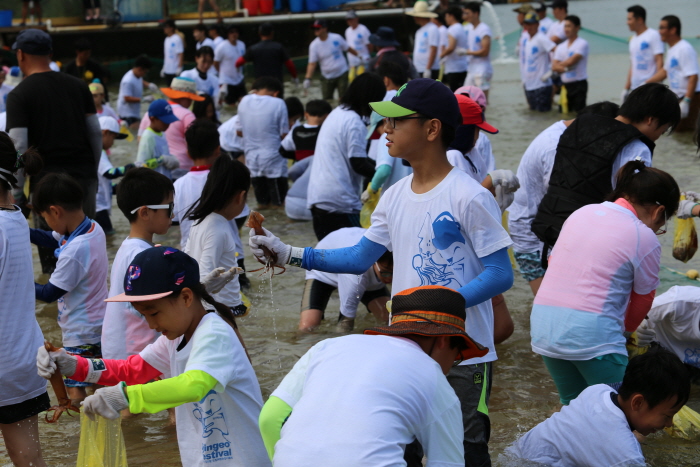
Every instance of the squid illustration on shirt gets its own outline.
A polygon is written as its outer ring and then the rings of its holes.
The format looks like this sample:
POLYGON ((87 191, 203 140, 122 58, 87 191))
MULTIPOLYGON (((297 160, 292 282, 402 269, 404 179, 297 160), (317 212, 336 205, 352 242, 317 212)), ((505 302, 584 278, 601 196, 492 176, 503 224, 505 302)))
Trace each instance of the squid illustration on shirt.
POLYGON ((413 258, 413 267, 419 275, 422 285, 438 285, 456 289, 462 286, 461 279, 464 268, 466 241, 460 230, 460 225, 449 211, 443 211, 432 221, 430 213, 427 213, 418 235, 418 253, 413 258))
POLYGON ((224 437, 229 434, 219 396, 215 391, 211 390, 201 401, 194 403, 195 408, 192 413, 198 421, 202 424, 202 438, 209 438, 216 430, 224 437))

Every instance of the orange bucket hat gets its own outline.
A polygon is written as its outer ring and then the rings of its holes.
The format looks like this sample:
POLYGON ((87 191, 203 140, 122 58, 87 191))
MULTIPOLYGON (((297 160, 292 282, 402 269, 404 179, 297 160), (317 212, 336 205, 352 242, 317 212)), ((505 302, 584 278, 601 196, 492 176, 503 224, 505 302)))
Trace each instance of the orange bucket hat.
POLYGON ((187 98, 196 101, 204 101, 205 97, 197 95, 196 85, 195 81, 189 78, 180 77, 176 77, 172 80, 170 88, 160 88, 161 92, 170 99, 178 99, 187 98))

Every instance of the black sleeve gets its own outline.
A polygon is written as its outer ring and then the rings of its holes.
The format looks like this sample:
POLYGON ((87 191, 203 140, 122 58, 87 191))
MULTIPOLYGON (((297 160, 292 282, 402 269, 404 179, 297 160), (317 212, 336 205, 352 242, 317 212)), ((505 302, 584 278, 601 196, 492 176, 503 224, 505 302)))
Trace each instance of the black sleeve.
POLYGON ((364 177, 369 179, 373 178, 375 171, 376 162, 368 157, 350 157, 350 163, 353 170, 364 177))
POLYGON ((81 81, 81 87, 80 87, 83 99, 84 99, 85 110, 85 114, 95 114, 97 113, 95 105, 94 100, 87 84, 83 81, 81 81))
POLYGON ((14 128, 29 128, 29 113, 32 111, 22 104, 24 100, 23 89, 18 86, 7 95, 6 107, 7 113, 6 131, 9 133, 10 130, 14 128))
POLYGON ((280 155, 285 158, 293 160, 296 160, 296 151, 290 151, 286 150, 281 146, 280 145, 279 151, 280 155))

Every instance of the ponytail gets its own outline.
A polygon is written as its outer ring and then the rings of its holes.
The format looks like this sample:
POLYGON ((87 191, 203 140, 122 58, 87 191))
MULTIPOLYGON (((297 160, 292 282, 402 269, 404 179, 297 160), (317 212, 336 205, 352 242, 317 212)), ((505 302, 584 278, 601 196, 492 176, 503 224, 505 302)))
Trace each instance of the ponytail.
POLYGON ((0 132, 0 190, 7 191, 13 188, 17 187, 18 180, 15 174, 21 169, 24 169, 24 174, 28 176, 35 175, 41 171, 43 167, 43 161, 40 155, 34 148, 30 148, 22 154, 16 151, 13 140, 5 132, 0 132))
POLYGON ((229 307, 215 300, 207 291, 203 284, 197 283, 196 285, 189 287, 195 295, 212 306, 213 306, 219 316, 223 319, 235 329, 238 329, 237 326, 234 315, 229 307))
POLYGON ((680 189, 674 178, 668 173, 652 167, 648 167, 641 161, 635 160, 627 163, 619 170, 616 176, 616 186, 612 193, 607 197, 607 201, 614 201, 620 198, 626 198, 633 203, 640 205, 660 205, 664 206, 667 217, 673 216, 679 208, 680 189))

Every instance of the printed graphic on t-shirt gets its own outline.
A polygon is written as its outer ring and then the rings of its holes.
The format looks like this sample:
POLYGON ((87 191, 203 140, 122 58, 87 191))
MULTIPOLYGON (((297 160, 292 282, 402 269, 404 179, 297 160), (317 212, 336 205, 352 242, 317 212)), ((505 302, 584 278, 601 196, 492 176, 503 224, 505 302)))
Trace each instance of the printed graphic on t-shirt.
POLYGON ((205 463, 210 463, 232 458, 232 452, 231 443, 228 437, 230 436, 226 422, 220 395, 211 389, 204 398, 198 402, 193 403, 194 407, 193 414, 196 419, 201 423, 202 429, 202 444, 201 446, 203 459, 205 463))
POLYGON ((460 225, 449 211, 444 211, 437 216, 433 222, 430 212, 427 213, 418 235, 418 245, 419 253, 413 257, 413 267, 420 278, 422 285, 438 285, 456 289, 464 285, 457 279, 464 276, 466 240, 460 231, 460 225))
POLYGON ((685 351, 685 356, 683 360, 684 363, 692 366, 700 368, 700 348, 691 349, 693 348, 687 348, 685 351))
POLYGON ((340 42, 338 41, 333 41, 334 50, 333 51, 332 56, 333 54, 333 59, 337 60, 340 59, 341 55, 340 46, 340 42))

